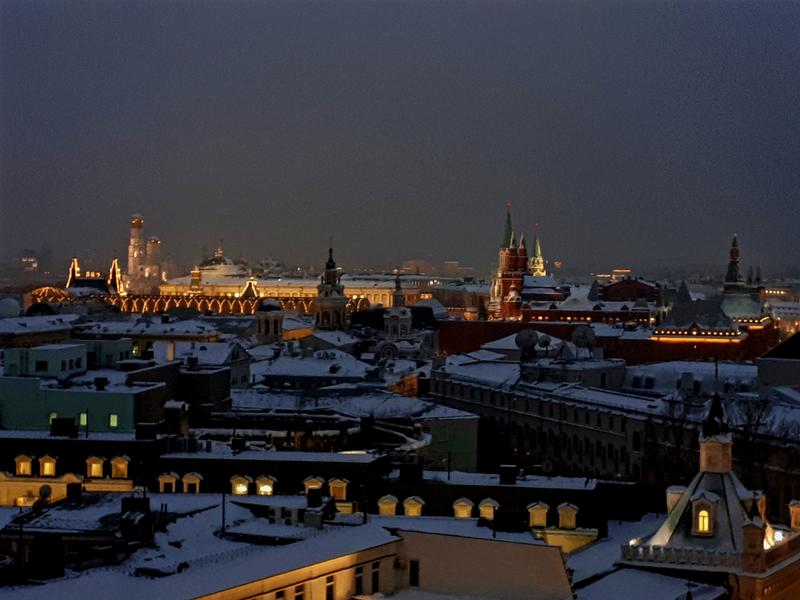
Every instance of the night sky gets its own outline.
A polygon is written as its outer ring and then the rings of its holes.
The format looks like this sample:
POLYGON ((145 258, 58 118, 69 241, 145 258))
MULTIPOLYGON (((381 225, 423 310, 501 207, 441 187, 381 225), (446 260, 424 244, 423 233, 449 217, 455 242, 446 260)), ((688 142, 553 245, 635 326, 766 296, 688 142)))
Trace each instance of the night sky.
POLYGON ((512 201, 514 218, 529 238, 538 222, 546 254, 573 268, 601 271, 620 264, 641 267, 687 262, 717 264, 722 275, 730 237, 738 231, 745 264, 761 264, 766 275, 797 265, 800 239, 800 2, 775 3, 531 2, 147 2, 97 1, 42 2, 4 0, 0 5, 0 256, 49 241, 59 256, 126 256, 128 215, 143 213, 147 234, 161 236, 165 252, 187 265, 221 238, 228 255, 255 258, 271 255, 292 263, 321 264, 331 235, 341 264, 395 265, 405 258, 456 259, 485 271, 494 259, 502 234, 506 201, 512 201))

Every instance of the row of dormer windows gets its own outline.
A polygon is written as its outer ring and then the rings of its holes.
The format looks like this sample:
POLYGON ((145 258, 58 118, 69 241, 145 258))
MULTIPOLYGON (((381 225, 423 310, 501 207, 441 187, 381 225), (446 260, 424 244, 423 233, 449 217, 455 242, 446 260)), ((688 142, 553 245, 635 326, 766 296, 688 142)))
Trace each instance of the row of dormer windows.
MULTIPOLYGON (((253 493, 257 495, 268 496, 274 495, 277 479, 269 475, 260 475, 254 479, 247 475, 236 474, 230 478, 231 494, 236 495, 248 495, 253 493)), ((194 472, 186 474, 182 477, 173 472, 166 472, 158 476, 159 491, 163 493, 175 493, 179 491, 178 481, 184 493, 200 493, 200 484, 203 479, 202 475, 194 472)), ((303 481, 305 493, 312 489, 322 489, 327 482, 329 494, 334 500, 343 501, 347 499, 347 489, 349 481, 342 478, 333 478, 327 481, 321 477, 311 476, 303 481)))
MULTIPOLYGON (((125 456, 117 456, 108 461, 104 458, 91 455, 86 461, 86 478, 102 478, 106 476, 105 469, 106 462, 110 464, 110 478, 115 479, 127 479, 128 473, 129 458, 125 456)), ((55 477, 57 459, 49 455, 45 455, 36 459, 38 463, 38 477, 55 477)), ((33 470, 34 458, 27 455, 20 455, 15 458, 15 475, 23 477, 33 476, 33 470)))

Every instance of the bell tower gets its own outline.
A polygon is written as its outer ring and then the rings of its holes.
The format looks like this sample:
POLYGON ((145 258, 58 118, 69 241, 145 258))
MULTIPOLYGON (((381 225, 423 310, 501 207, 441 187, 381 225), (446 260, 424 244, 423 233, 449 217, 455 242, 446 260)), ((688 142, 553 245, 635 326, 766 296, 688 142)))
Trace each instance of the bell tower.
POLYGON ((318 290, 315 317, 317 327, 323 329, 337 329, 346 325, 346 313, 347 299, 344 294, 344 288, 340 282, 341 277, 333 255, 333 248, 329 246, 329 254, 318 290))
POLYGON ((144 237, 144 221, 142 216, 138 214, 134 214, 131 218, 130 225, 130 238, 128 250, 128 256, 127 273, 129 278, 138 278, 140 270, 146 258, 146 247, 144 237))

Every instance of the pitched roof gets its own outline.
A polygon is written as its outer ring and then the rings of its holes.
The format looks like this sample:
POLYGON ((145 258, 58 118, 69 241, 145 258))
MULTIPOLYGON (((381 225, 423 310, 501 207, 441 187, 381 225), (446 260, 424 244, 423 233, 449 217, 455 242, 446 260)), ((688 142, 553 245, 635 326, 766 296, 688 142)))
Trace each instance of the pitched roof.
POLYGON ((708 300, 699 300, 694 302, 676 303, 662 325, 663 328, 688 328, 695 324, 703 330, 731 331, 736 329, 734 323, 722 310, 719 302, 708 300))

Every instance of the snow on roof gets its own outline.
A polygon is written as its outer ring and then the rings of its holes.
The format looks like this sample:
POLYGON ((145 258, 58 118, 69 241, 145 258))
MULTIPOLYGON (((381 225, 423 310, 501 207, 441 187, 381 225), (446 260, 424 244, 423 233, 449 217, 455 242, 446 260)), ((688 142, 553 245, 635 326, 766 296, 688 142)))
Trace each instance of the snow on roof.
POLYGON ((253 347, 247 349, 248 354, 253 358, 257 360, 269 359, 273 357, 276 353, 277 349, 276 345, 270 344, 264 344, 253 347))
POLYGON ((534 545, 546 545, 543 541, 536 538, 530 533, 493 532, 492 527, 478 527, 478 519, 463 519, 451 517, 427 516, 416 517, 394 516, 381 516, 369 515, 370 522, 393 530, 431 533, 473 538, 494 539, 503 541, 529 544, 534 545))
POLYGON ((611 569, 619 558, 619 547, 633 539, 642 537, 653 533, 659 526, 663 517, 653 514, 648 514, 638 521, 608 521, 608 536, 598 540, 588 546, 568 555, 567 560, 567 566, 573 570, 573 582, 578 583, 583 580, 611 569))
MULTIPOLYGON (((88 439, 96 441, 135 442, 145 444, 152 442, 148 440, 137 440, 134 432, 104 432, 90 431, 88 435, 88 439)), ((0 438, 7 439, 35 439, 40 438, 53 439, 49 430, 18 430, 0 429, 0 438)), ((81 429, 80 439, 86 439, 85 431, 81 429)))
MULTIPOLYGON (((553 477, 526 475, 517 478, 516 483, 511 485, 518 487, 549 489, 594 490, 597 484, 597 480, 579 477, 567 477, 557 476, 553 477)), ((456 471, 437 471, 425 470, 423 479, 455 485, 494 486, 500 485, 499 474, 456 471)), ((399 471, 392 473, 395 477, 399 475, 399 471)))
POLYGON ((434 298, 430 298, 419 301, 415 305, 415 307, 426 307, 431 308, 434 318, 438 320, 445 320, 449 319, 449 314, 443 304, 434 298))
POLYGON ((335 377, 364 378, 373 367, 366 363, 360 361, 351 355, 334 350, 318 351, 309 357, 293 357, 283 355, 274 360, 256 362, 251 365, 251 374, 257 377, 274 376, 319 377, 335 377))
POLYGON ((684 374, 691 374, 694 380, 701 382, 701 391, 712 393, 716 388, 717 372, 720 388, 720 392, 725 384, 754 388, 757 380, 757 367, 752 364, 729 362, 718 362, 716 366, 714 362, 704 361, 670 361, 627 366, 626 370, 625 387, 633 387, 634 378, 641 380, 638 387, 644 387, 663 393, 671 393, 675 391, 677 382, 681 379, 684 374), (652 378, 652 382, 648 382, 647 386, 643 385, 644 381, 648 377, 652 378))
POLYGON ((173 321, 164 323, 159 319, 152 319, 140 317, 133 321, 103 321, 77 325, 76 329, 81 333, 92 334, 105 334, 105 333, 122 335, 126 334, 139 335, 167 336, 174 337, 189 335, 194 336, 200 335, 211 336, 219 335, 219 331, 211 325, 199 320, 189 320, 173 321))
POLYGON ((652 414, 665 414, 666 406, 664 400, 626 393, 622 393, 604 389, 584 387, 578 383, 528 382, 523 381, 518 384, 517 391, 530 393, 535 396, 542 396, 554 398, 561 401, 572 402, 579 404, 597 404, 608 410, 631 417, 637 413, 652 414))
MULTIPOLYGON (((167 597, 182 598, 201 596, 389 543, 398 539, 381 526, 371 524, 339 528, 331 527, 307 533, 308 538, 292 544, 275 546, 252 545, 220 538, 215 535, 221 519, 219 497, 215 495, 216 504, 210 509, 180 519, 168 527, 167 533, 156 533, 157 548, 143 548, 120 566, 82 572, 40 586, 13 588, 14 597, 22 600, 58 597, 83 597, 90 588, 94 597, 137 600, 144 597, 161 598, 167 597), (174 571, 181 562, 189 565, 184 571, 166 577, 152 578, 130 576, 137 566, 174 571)), ((248 510, 228 501, 226 519, 232 527, 236 521, 256 521, 248 510)), ((189 495, 170 495, 168 502, 177 497, 189 495)), ((207 503, 211 497, 203 495, 190 495, 203 497, 207 503)))
POLYGON ((726 596, 726 590, 721 587, 702 584, 698 584, 688 588, 686 578, 674 577, 638 570, 625 568, 614 572, 593 583, 577 591, 577 600, 606 600, 623 596, 628 600, 683 600, 690 588, 693 600, 714 600, 726 596))
POLYGON ((471 359, 469 355, 457 355, 457 357, 449 357, 445 364, 440 369, 447 374, 471 381, 493 385, 514 385, 520 378, 520 367, 519 363, 492 361, 480 361, 471 359))
POLYGON ((411 397, 402 396, 384 391, 359 395, 338 395, 334 394, 310 398, 301 394, 274 392, 265 393, 261 391, 250 389, 231 389, 232 409, 240 411, 253 410, 292 411, 316 411, 320 410, 331 411, 355 418, 370 416, 381 418, 447 419, 456 418, 476 418, 470 413, 411 397))
POLYGON ((263 450, 249 450, 241 452, 234 452, 227 444, 213 444, 211 452, 202 451, 194 452, 175 452, 162 455, 163 458, 176 459, 186 459, 197 462, 207 460, 242 460, 247 461, 256 460, 263 463, 284 462, 324 462, 347 463, 371 463, 383 458, 379 454, 362 453, 355 454, 349 453, 320 452, 269 451, 263 450))
POLYGON ((284 313, 283 323, 282 326, 283 330, 288 331, 299 329, 314 328, 314 322, 313 317, 307 318, 296 314, 284 313))
POLYGON ((74 322, 80 318, 80 315, 68 314, 54 316, 31 316, 4 318, 0 319, 0 335, 5 334, 11 334, 15 335, 45 331, 71 330, 74 322))
MULTIPOLYGON (((220 366, 228 364, 232 358, 233 349, 240 344, 233 342, 171 342, 158 340, 154 342, 152 347, 154 359, 160 363, 169 362, 167 355, 170 343, 174 344, 174 358, 185 361, 191 356, 197 357, 199 364, 220 366)), ((243 352, 241 358, 246 356, 243 352)))
POLYGON ((340 347, 357 343, 361 339, 342 331, 336 331, 316 330, 311 336, 328 343, 335 347, 340 347))

